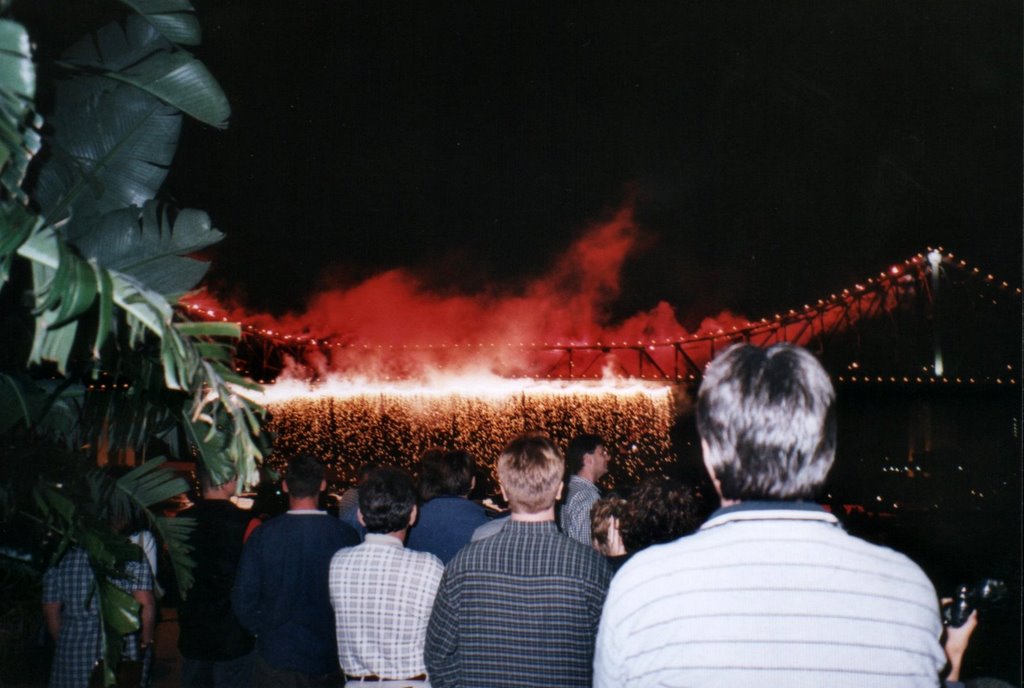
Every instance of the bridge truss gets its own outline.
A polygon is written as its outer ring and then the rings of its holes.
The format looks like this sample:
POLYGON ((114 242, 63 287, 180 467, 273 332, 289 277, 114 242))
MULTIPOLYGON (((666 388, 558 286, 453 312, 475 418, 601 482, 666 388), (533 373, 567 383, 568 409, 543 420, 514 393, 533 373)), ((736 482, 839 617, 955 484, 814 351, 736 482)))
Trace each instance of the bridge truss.
MULTIPOLYGON (((1016 384, 1019 373, 1021 336, 1021 290, 939 248, 917 254, 844 290, 793 309, 738 326, 686 335, 629 341, 563 342, 525 342, 498 344, 374 345, 293 335, 247 325, 237 348, 237 369, 255 379, 269 383, 288 365, 306 365, 312 373, 314 362, 333 361, 342 351, 349 361, 355 356, 436 358, 445 361, 464 354, 499 357, 501 349, 512 350, 520 362, 511 375, 544 379, 576 380, 597 379, 611 375, 687 385, 699 384, 703 368, 720 350, 740 341, 763 346, 784 342, 802 345, 816 352, 839 382, 882 384, 1016 384)), ((192 317, 217 318, 216 311, 189 305, 192 317)))

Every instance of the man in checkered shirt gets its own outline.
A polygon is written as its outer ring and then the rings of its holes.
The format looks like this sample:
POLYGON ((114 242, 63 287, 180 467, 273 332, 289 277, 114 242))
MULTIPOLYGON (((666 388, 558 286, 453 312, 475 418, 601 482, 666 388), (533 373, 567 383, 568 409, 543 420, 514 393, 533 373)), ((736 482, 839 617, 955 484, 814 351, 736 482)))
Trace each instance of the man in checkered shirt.
POLYGON ((555 522, 554 504, 562 492, 564 460, 556 445, 544 436, 530 435, 514 439, 498 457, 497 474, 502 493, 511 508, 511 519, 497 535, 467 545, 447 564, 428 627, 425 656, 433 687, 480 686, 507 688, 590 686, 595 636, 611 574, 604 557, 560 532, 555 522))
POLYGON ((359 486, 357 519, 367 530, 363 544, 341 549, 331 559, 329 579, 330 597, 336 616, 336 632, 339 662, 349 685, 370 681, 374 687, 428 686, 423 651, 427 624, 444 567, 434 554, 406 549, 403 545, 408 529, 417 517, 416 495, 412 479, 405 472, 395 468, 376 468, 368 475, 359 486))
POLYGON ((561 508, 560 521, 563 532, 573 539, 587 546, 591 546, 591 510, 594 504, 602 495, 596 483, 607 473, 611 456, 602 437, 592 434, 583 434, 573 438, 567 449, 566 461, 569 476, 565 491, 565 501, 561 508))

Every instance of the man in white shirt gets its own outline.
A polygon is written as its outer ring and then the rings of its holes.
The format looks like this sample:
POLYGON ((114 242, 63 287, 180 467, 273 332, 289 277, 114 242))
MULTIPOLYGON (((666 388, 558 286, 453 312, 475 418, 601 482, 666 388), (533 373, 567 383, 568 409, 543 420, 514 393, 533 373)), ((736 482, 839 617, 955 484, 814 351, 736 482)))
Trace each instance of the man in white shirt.
POLYGON ((368 530, 362 545, 339 550, 331 560, 329 577, 330 599, 335 612, 338 657, 348 685, 366 681, 376 687, 429 686, 423 654, 427 626, 444 567, 436 555, 405 549, 404 542, 408 529, 416 520, 417 513, 415 488, 408 474, 396 468, 377 468, 360 484, 358 520, 368 530))
POLYGON ((793 688, 887 686, 931 688, 939 685, 939 674, 947 660, 939 641, 942 629, 935 589, 920 568, 904 555, 848 535, 834 516, 813 502, 835 457, 835 395, 829 376, 810 352, 785 343, 765 349, 741 344, 728 349, 708 366, 698 395, 696 417, 704 460, 723 505, 696 533, 637 553, 615 576, 604 607, 596 647, 594 682, 596 688, 661 685, 720 688, 771 685, 793 688))

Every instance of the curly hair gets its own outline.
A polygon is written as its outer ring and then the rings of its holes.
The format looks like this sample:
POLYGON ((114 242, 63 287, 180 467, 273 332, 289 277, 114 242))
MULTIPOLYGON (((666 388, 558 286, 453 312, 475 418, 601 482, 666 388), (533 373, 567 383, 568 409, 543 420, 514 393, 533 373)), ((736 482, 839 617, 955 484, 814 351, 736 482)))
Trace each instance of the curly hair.
POLYGON ((591 534, 594 548, 603 555, 608 556, 608 536, 612 518, 621 518, 626 506, 626 501, 615 495, 609 495, 599 499, 592 505, 590 514, 591 520, 591 534))
POLYGON ((652 545, 669 542, 696 530, 699 525, 699 504, 694 492, 691 488, 675 480, 661 476, 651 476, 644 479, 631 494, 620 518, 620 531, 626 551, 632 553, 652 545))
POLYGON ((362 514, 367 531, 371 533, 389 533, 403 530, 409 526, 409 520, 416 503, 416 492, 412 478, 404 470, 393 467, 379 467, 372 471, 359 488, 358 494, 359 508, 362 514))

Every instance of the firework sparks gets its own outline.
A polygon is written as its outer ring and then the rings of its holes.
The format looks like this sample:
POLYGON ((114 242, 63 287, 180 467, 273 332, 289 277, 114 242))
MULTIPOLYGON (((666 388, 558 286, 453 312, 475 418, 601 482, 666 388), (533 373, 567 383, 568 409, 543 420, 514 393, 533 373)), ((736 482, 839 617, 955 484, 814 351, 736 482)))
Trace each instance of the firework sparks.
POLYGON ((670 434, 677 402, 670 387, 628 380, 599 383, 545 383, 475 377, 439 379, 428 385, 336 379, 313 388, 295 381, 268 387, 263 400, 272 416, 268 429, 277 435, 275 456, 269 461, 275 466, 292 452, 309 451, 322 456, 342 482, 353 482, 358 465, 372 459, 415 470, 416 459, 427 447, 463 448, 475 454, 483 465, 490 467, 505 443, 522 432, 535 431, 547 433, 564 447, 578 433, 591 432, 603 435, 617 457, 610 472, 609 483, 632 483, 649 472, 661 469, 672 460, 670 434))

